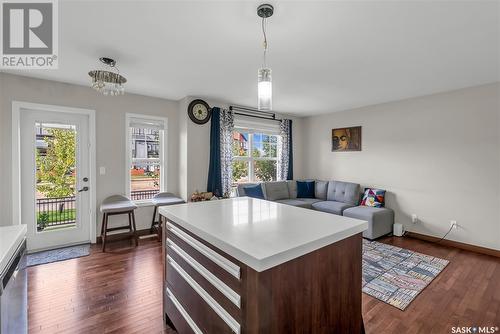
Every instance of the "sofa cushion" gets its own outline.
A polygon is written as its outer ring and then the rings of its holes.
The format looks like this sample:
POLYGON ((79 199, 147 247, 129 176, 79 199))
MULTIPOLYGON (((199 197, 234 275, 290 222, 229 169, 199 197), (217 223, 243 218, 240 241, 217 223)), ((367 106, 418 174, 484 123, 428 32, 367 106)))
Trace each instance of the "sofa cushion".
MULTIPOLYGON (((288 180, 287 182, 289 191, 289 195, 291 199, 297 198, 297 181, 295 180, 288 180)), ((298 180, 301 181, 316 181, 312 179, 307 179, 305 180, 298 180)))
POLYGON ((262 183, 239 183, 237 187, 237 195, 238 197, 242 197, 247 196, 246 191, 245 193, 245 188, 251 186, 261 185, 261 189, 264 195, 264 199, 265 197, 265 189, 262 183))
POLYGON ((297 198, 314 198, 315 196, 315 182, 313 181, 296 181, 297 185, 297 198))
POLYGON ((316 181, 315 184, 315 198, 325 201, 327 198, 328 181, 316 181))
POLYGON ((252 197, 253 198, 264 199, 264 195, 262 190, 262 186, 259 184, 255 185, 249 185, 243 188, 245 192, 246 196, 252 197))
POLYGON ((339 215, 342 215, 343 211, 346 209, 353 207, 354 206, 343 202, 331 201, 320 201, 312 204, 312 208, 319 211, 331 213, 339 215))
POLYGON ((276 202, 278 203, 295 206, 309 209, 311 208, 311 204, 306 202, 302 200, 296 199, 284 199, 282 200, 277 200, 276 202))
POLYGON ((373 218, 374 216, 384 214, 389 211, 393 211, 392 210, 385 208, 381 208, 362 206, 357 206, 347 209, 344 213, 344 215, 348 217, 355 218, 363 220, 369 220, 373 218))
POLYGON ((267 182, 265 183, 266 195, 266 199, 271 201, 275 201, 283 199, 288 199, 290 198, 288 189, 288 185, 286 181, 278 181, 276 182, 267 182))
POLYGON ((368 221, 368 229, 363 232, 363 237, 370 239, 375 239, 382 236, 392 232, 393 225, 394 221, 394 211, 388 208, 380 208, 364 206, 357 206, 344 210, 343 215, 347 217, 359 219, 368 221))
POLYGON ((310 205, 311 205, 310 208, 312 208, 312 205, 314 203, 321 202, 321 200, 314 198, 298 198, 296 199, 304 202, 310 205))
POLYGON ((336 181, 330 181, 328 185, 327 196, 327 201, 332 201, 343 202, 354 206, 358 205, 359 201, 360 185, 358 184, 348 182, 336 181))

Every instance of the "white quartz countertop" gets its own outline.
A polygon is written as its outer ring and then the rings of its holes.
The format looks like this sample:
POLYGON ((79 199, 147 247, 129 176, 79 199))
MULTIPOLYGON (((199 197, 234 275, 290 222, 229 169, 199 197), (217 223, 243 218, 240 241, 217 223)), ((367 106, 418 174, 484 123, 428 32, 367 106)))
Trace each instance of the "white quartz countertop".
POLYGON ((221 200, 191 203, 160 207, 160 214, 257 271, 263 271, 321 248, 361 232, 367 229, 367 222, 355 219, 263 200, 245 197, 221 200))
POLYGON ((0 227, 0 274, 3 273, 8 263, 15 252, 24 239, 27 230, 24 224, 19 225, 3 226, 0 227))

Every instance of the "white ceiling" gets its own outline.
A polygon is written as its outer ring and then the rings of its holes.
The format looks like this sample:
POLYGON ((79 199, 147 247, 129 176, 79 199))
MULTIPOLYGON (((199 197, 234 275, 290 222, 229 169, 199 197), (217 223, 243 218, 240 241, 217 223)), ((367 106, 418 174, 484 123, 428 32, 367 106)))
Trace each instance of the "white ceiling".
MULTIPOLYGON (((273 71, 274 110, 302 116, 346 109, 499 81, 499 1, 352 1, 348 2, 326 1, 270 1, 275 7, 275 14, 268 23, 269 51, 268 62, 273 71)), ((126 85, 126 91, 177 100, 187 96, 194 96, 248 106, 256 106, 256 75, 262 59, 260 22, 256 13, 257 1, 167 1, 59 1, 60 42, 59 69, 21 72, 17 74, 85 85, 89 85, 88 71, 98 66, 97 57, 104 56, 115 58, 122 73, 129 81, 126 85)))

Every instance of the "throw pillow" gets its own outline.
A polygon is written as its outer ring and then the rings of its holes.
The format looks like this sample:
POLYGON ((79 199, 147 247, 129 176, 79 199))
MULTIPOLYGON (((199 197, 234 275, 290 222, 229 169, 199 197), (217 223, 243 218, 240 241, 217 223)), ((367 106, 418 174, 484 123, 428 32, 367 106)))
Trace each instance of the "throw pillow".
POLYGON ((297 198, 315 198, 315 181, 297 181, 297 198))
POLYGON ((263 199, 264 199, 264 196, 261 185, 259 184, 257 185, 244 187, 245 192, 246 196, 254 198, 263 199))
POLYGON ((384 207, 385 203, 385 195, 386 191, 385 190, 370 188, 365 188, 365 190, 362 201, 361 202, 361 206, 378 207, 384 207))

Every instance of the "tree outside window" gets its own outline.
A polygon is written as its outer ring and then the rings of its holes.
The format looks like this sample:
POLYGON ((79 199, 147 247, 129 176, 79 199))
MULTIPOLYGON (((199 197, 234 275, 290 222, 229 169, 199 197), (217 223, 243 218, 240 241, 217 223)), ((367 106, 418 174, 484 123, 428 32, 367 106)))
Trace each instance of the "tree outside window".
POLYGON ((42 140, 45 142, 44 148, 37 149, 36 153, 37 175, 37 191, 45 197, 54 198, 68 197, 74 195, 76 154, 76 141, 74 129, 56 128, 44 128, 45 133, 42 140))

